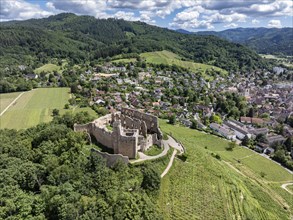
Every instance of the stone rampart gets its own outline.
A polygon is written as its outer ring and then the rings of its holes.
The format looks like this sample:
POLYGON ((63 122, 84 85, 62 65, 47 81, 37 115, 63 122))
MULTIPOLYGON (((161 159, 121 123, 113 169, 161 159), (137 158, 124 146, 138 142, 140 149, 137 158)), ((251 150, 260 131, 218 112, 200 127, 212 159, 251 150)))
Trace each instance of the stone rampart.
POLYGON ((162 133, 159 128, 158 118, 155 116, 149 114, 143 113, 139 111, 127 108, 122 108, 121 111, 121 115, 123 115, 128 116, 128 117, 133 119, 137 119, 141 121, 144 121, 146 125, 148 133, 157 133, 159 139, 163 138, 162 137, 162 133))
POLYGON ((106 161, 106 165, 109 167, 113 167, 118 161, 122 161, 123 163, 128 164, 129 162, 129 158, 126 156, 124 156, 120 154, 110 154, 105 152, 101 152, 93 148, 92 147, 91 151, 99 155, 105 159, 106 161))
POLYGON ((113 149, 113 144, 112 138, 113 140, 112 132, 107 130, 104 128, 98 127, 94 124, 92 122, 92 130, 91 128, 90 134, 94 136, 98 142, 107 147, 111 149, 113 149))
POLYGON ((147 114, 134 110, 126 108, 122 108, 121 112, 113 114, 109 114, 98 119, 90 123, 82 125, 74 124, 74 131, 85 131, 96 138, 97 142, 113 150, 115 154, 121 154, 130 158, 135 158, 138 151, 145 151, 151 146, 155 144, 161 147, 162 132, 160 131, 158 123, 158 118, 152 115, 147 114), (112 131, 107 130, 107 125, 112 125, 113 129, 112 131))

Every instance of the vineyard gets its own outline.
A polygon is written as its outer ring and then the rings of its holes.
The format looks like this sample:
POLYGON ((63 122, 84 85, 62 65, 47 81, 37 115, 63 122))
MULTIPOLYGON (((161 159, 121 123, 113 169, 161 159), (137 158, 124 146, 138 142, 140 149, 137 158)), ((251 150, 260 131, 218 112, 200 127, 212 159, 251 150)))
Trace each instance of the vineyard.
POLYGON ((290 194, 280 187, 281 183, 292 179, 292 175, 279 166, 268 160, 247 149, 241 147, 237 147, 232 152, 224 150, 228 143, 226 140, 197 131, 182 127, 169 125, 162 121, 161 126, 164 132, 172 133, 172 135, 183 143, 187 150, 188 157, 186 162, 176 159, 171 170, 163 179, 158 203, 163 212, 165 219, 261 219, 265 220, 270 219, 289 219, 292 211, 292 202, 290 202, 290 194), (266 174, 262 178, 259 172, 261 171, 262 163, 265 163, 266 174), (219 155, 218 160, 214 155, 219 155), (252 161, 245 159, 254 158, 252 161), (273 180, 275 185, 270 184, 273 180), (240 163, 236 161, 240 158, 240 163), (272 170, 267 168, 272 166, 272 170))

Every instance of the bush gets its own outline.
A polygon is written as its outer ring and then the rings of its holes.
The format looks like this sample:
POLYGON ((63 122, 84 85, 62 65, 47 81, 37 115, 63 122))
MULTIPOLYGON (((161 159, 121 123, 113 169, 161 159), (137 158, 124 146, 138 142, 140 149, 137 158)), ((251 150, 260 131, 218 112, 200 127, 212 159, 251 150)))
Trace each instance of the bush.
POLYGON ((177 156, 178 158, 184 162, 186 161, 188 157, 187 153, 183 153, 183 154, 177 156))
POLYGON ((145 167, 143 170, 143 180, 141 185, 143 189, 154 191, 152 190, 159 190, 161 181, 161 178, 158 172, 153 169, 154 168, 145 167))
POLYGON ((229 142, 228 146, 226 148, 227 151, 233 151, 233 150, 236 146, 236 142, 234 141, 230 142, 229 142))
POLYGON ((53 109, 52 113, 54 117, 55 116, 58 116, 59 114, 59 110, 57 109, 53 109))

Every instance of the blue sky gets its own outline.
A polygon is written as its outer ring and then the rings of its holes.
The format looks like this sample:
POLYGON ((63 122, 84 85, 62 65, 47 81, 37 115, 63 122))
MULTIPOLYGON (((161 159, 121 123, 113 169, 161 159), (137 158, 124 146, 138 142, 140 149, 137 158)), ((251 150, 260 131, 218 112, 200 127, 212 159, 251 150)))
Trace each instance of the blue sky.
POLYGON ((293 0, 232 0, 228 1, 218 0, 125 0, 0 0, 1 5, 0 10, 0 17, 1 21, 14 20, 23 20, 31 18, 41 18, 64 12, 70 12, 81 15, 90 15, 99 18, 105 18, 114 17, 132 21, 139 20, 151 24, 172 29, 185 29, 190 31, 211 30, 217 31, 225 29, 240 27, 293 27, 293 0))

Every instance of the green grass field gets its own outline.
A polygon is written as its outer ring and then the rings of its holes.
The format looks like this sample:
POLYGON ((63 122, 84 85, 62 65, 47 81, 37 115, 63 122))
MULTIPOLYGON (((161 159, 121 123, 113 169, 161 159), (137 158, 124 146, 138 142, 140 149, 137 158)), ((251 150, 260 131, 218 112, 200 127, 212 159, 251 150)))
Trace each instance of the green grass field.
POLYGON ((219 71, 224 74, 228 73, 224 70, 220 68, 213 66, 205 64, 198 63, 187 61, 182 61, 180 57, 180 56, 177 55, 171 52, 167 51, 163 51, 151 52, 143 53, 139 55, 145 59, 147 63, 159 64, 172 65, 174 64, 185 68, 190 69, 190 71, 199 72, 205 73, 206 70, 215 70, 219 71))
POLYGON ((143 153, 149 156, 154 156, 159 154, 163 152, 163 148, 158 147, 159 146, 155 145, 152 146, 147 150, 143 153))
MULTIPOLYGON (((56 108, 60 110, 60 115, 68 111, 76 112, 83 111, 88 111, 92 115, 96 115, 92 109, 88 108, 77 108, 66 110, 65 111, 64 107, 70 97, 70 92, 69 88, 41 88, 25 92, 0 118, 0 128, 20 129, 25 128, 31 127, 43 122, 48 122, 52 120, 52 110, 56 108)), ((0 98, 1 107, 9 105, 8 100, 9 98, 12 102, 17 95, 16 93, 2 94, 0 98)))
POLYGON ((1 117, 1 128, 11 128, 18 129, 31 127, 36 125, 42 122, 48 122, 53 118, 51 116, 53 108, 62 109, 68 101, 70 95, 68 88, 43 88, 41 89, 37 89, 26 92, 18 99, 16 103, 9 108, 1 117))
POLYGON ((1 112, 15 99, 22 93, 20 92, 15 92, 13 93, 8 93, 0 94, 0 101, 1 99, 0 106, 0 112, 1 112))
POLYGON ((135 62, 138 60, 135 58, 122 58, 124 59, 119 59, 111 61, 113 63, 120 63, 118 62, 125 63, 135 62))
POLYGON ((260 56, 264 58, 269 59, 275 60, 284 65, 288 67, 293 67, 292 61, 291 63, 287 60, 290 59, 292 60, 292 56, 287 56, 288 59, 276 56, 277 55, 265 54, 259 54, 260 56))
POLYGON ((292 181, 293 176, 281 167, 271 161, 266 159, 247 149, 241 147, 237 147, 232 152, 224 150, 228 143, 226 140, 194 130, 178 126, 167 125, 165 121, 160 121, 161 128, 164 132, 171 133, 177 139, 181 141, 187 150, 188 157, 186 162, 176 159, 169 173, 163 178, 158 201, 159 209, 163 211, 164 219, 235 219, 289 219, 293 212, 292 203, 289 199, 291 195, 280 187, 282 183, 292 181), (220 161, 210 154, 218 154, 222 157, 220 161), (259 176, 262 170, 267 174, 263 177, 259 176), (240 159, 240 163, 236 162, 240 159))
POLYGON ((40 74, 41 72, 45 72, 47 73, 55 71, 60 72, 61 67, 56 65, 57 64, 53 64, 49 63, 47 64, 46 64, 34 70, 34 71, 36 74, 40 74))

